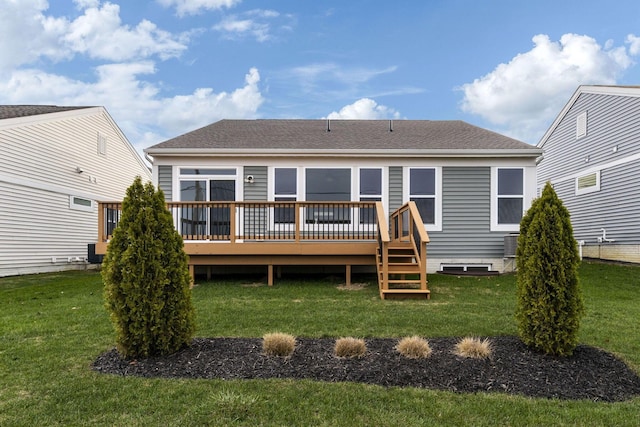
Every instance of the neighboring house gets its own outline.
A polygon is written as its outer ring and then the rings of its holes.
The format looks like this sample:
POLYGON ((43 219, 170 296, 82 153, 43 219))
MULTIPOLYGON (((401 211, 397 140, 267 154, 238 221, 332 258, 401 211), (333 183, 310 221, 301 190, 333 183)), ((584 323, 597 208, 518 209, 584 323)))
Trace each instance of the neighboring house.
MULTIPOLYGON (((505 271, 513 268, 512 252, 505 254, 505 236, 519 231, 519 221, 536 194, 536 161, 542 150, 523 142, 459 121, 397 120, 223 120, 148 148, 145 153, 153 157, 153 180, 164 192, 167 201, 232 201, 281 203, 330 201, 335 202, 381 202, 386 218, 409 201, 415 201, 430 239, 427 249, 427 271, 505 271)), ((303 219, 298 226, 309 232, 328 230, 339 225, 374 222, 362 218, 375 209, 361 207, 358 213, 342 213, 335 207, 319 208, 308 205, 299 214, 303 219)), ((261 226, 272 231, 286 223, 294 224, 295 210, 272 204, 262 208, 261 226)), ((220 256, 235 253, 231 246, 205 246, 201 243, 191 249, 192 264, 215 262, 215 258, 205 256, 214 250, 220 256)), ((183 231, 193 226, 193 217, 187 225, 185 213, 176 223, 183 231)), ((277 264, 286 260, 262 258, 258 264, 277 264)), ((234 222, 241 228, 250 215, 246 213, 234 222)), ((214 226, 214 213, 209 213, 208 221, 214 226)), ((227 233, 209 230, 207 234, 218 235, 227 233)), ((374 265, 375 250, 369 255, 374 265)))
POLYGON ((548 180, 552 183, 556 192, 570 212, 575 238, 580 242, 583 257, 639 263, 640 257, 640 87, 610 86, 579 86, 537 145, 544 151, 538 167, 538 185, 540 189, 548 180))
POLYGON ((88 244, 93 243, 98 230, 97 200, 120 200, 124 197, 126 189, 138 174, 146 181, 151 179, 150 170, 103 107, 67 107, 36 105, 0 105, 0 276, 27 274, 87 267, 88 244))

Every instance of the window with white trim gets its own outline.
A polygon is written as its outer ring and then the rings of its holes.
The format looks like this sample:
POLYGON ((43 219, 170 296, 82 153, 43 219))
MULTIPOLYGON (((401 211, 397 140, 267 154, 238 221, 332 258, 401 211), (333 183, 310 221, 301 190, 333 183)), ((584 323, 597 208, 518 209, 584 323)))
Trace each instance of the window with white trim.
MULTIPOLYGON (((297 168, 274 168, 274 201, 297 201, 297 168)), ((289 223, 295 223, 295 207, 289 207, 283 206, 274 208, 274 222, 282 224, 289 223)))
MULTIPOLYGON (((317 201, 321 202, 325 201, 330 202, 351 201, 351 184, 352 172, 351 168, 307 168, 305 171, 305 200, 313 202, 317 201)), ((349 209, 342 209, 338 207, 317 207, 306 209, 306 223, 348 223, 352 220, 349 209)))
MULTIPOLYGON (((382 168, 361 168, 359 171, 359 200, 363 202, 371 202, 382 201, 382 168)), ((360 208, 360 224, 376 224, 376 212, 374 208, 360 208)))
POLYGON ((583 137, 587 135, 587 112, 585 111, 577 116, 576 121, 576 139, 582 138, 583 137))
POLYGON ((92 200, 76 196, 71 195, 69 198, 69 208, 73 210, 88 211, 93 211, 94 204, 92 200))
POLYGON ((409 200, 415 202, 419 212, 425 225, 436 225, 437 217, 437 193, 436 168, 409 168, 409 200))
POLYGON ((587 194, 592 192, 596 192, 600 190, 600 171, 596 171, 580 176, 578 176, 575 181, 575 195, 587 194))
POLYGON ((497 225, 519 225, 524 212, 524 170, 521 168, 497 168, 497 225))

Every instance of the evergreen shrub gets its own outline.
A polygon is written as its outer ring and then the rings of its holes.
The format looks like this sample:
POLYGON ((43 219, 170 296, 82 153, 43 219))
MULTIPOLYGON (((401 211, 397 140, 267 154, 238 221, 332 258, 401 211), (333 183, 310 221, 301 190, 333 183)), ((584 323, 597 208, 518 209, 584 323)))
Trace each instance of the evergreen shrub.
POLYGON ((517 251, 517 299, 516 318, 520 337, 527 346, 543 353, 562 356, 571 354, 577 345, 579 325, 584 309, 577 271, 580 262, 577 244, 574 238, 569 212, 558 197, 550 183, 547 183, 540 197, 535 200, 521 222, 517 251))
POLYGON ((184 251, 182 238, 174 227, 172 215, 166 208, 164 196, 161 190, 156 191, 152 183, 143 184, 138 176, 128 189, 122 204, 122 213, 119 224, 115 229, 102 264, 102 275, 105 287, 105 304, 115 328, 117 348, 124 357, 131 358, 170 354, 191 343, 195 330, 194 309, 192 304, 187 255, 184 251))

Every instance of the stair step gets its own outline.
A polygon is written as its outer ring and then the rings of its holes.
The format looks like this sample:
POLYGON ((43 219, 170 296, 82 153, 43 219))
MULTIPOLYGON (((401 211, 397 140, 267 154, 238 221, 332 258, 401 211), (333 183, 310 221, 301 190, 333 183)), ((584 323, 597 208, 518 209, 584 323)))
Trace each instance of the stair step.
POLYGON ((420 284, 422 280, 418 279, 389 279, 388 282, 390 284, 420 284))
POLYGON ((430 291, 421 289, 386 289, 380 291, 380 295, 382 299, 391 298, 423 298, 430 299, 430 291))

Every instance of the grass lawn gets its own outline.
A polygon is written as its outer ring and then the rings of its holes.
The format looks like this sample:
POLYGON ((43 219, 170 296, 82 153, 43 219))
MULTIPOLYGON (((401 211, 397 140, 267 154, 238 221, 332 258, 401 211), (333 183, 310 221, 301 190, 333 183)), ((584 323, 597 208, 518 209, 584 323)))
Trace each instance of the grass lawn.
MULTIPOLYGON (((89 425, 147 426, 152 425, 342 426, 485 425, 637 425, 640 414, 640 398, 618 404, 536 399, 499 394, 462 394, 411 388, 388 388, 352 383, 332 384, 309 381, 277 380, 248 380, 244 381, 148 379, 105 375, 92 372, 89 365, 101 353, 114 346, 114 334, 103 304, 101 278, 97 272, 69 272, 32 276, 0 278, 0 426, 89 425)), ((341 291, 329 280, 278 280, 273 288, 251 285, 251 280, 229 280, 199 284, 192 293, 197 314, 197 336, 261 337, 264 333, 278 331, 306 337, 399 337, 418 334, 427 337, 516 335, 513 316, 515 300, 515 277, 511 275, 479 278, 430 275, 431 301, 381 301, 374 282, 360 291, 341 291)), ((609 350, 624 359, 636 372, 640 372, 640 267, 584 263, 579 269, 587 311, 581 327, 580 342, 609 350)))

